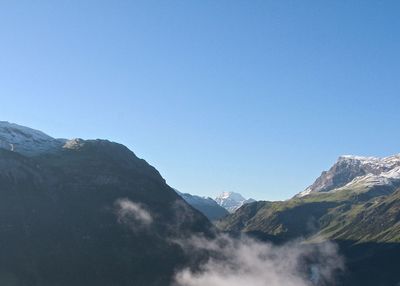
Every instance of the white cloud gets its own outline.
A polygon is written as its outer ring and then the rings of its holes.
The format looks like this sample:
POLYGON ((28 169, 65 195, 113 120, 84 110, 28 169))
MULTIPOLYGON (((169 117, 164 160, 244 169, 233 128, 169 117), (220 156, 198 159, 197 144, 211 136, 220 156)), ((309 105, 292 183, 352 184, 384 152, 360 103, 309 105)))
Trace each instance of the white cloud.
POLYGON ((117 209, 118 221, 122 223, 128 224, 133 230, 149 226, 153 221, 153 219, 149 211, 147 211, 145 207, 141 204, 133 202, 128 199, 118 199, 115 203, 117 209))
POLYGON ((220 235, 216 239, 210 240, 203 238, 194 238, 179 243, 188 251, 199 250, 211 253, 211 258, 201 265, 199 272, 186 268, 175 275, 175 286, 299 286, 322 285, 332 285, 334 271, 343 269, 343 262, 337 251, 336 246, 329 242, 318 244, 307 244, 299 242, 293 242, 280 246, 259 242, 247 237, 236 239, 231 238, 226 235, 220 235))

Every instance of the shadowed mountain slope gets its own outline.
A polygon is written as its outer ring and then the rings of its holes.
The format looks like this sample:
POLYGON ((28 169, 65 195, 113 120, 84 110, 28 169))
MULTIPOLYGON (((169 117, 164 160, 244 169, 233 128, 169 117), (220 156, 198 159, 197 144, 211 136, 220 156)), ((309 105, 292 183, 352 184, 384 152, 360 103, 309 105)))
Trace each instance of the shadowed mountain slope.
POLYGON ((19 152, 5 148, 0 150, 0 285, 14 286, 27 285, 31 286, 104 285, 167 285, 178 267, 185 263, 186 259, 184 252, 173 240, 194 234, 207 235, 212 234, 212 226, 204 216, 190 206, 173 191, 155 169, 122 145, 102 140, 72 140, 50 152, 19 152))

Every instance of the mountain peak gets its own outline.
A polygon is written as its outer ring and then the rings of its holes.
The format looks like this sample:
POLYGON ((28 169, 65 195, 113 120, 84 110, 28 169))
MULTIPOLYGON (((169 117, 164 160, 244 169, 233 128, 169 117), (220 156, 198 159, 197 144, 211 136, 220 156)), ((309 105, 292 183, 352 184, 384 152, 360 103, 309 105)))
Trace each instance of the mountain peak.
POLYGON ((340 157, 339 155, 338 161, 345 160, 349 160, 366 161, 373 161, 380 160, 380 158, 371 156, 369 157, 353 155, 341 155, 340 157))
POLYGON ((245 200, 245 199, 241 194, 234 192, 222 192, 218 197, 217 195, 217 199, 227 199, 229 198, 237 200, 245 200))
POLYGON ((249 203, 256 201, 252 199, 245 199, 241 194, 233 192, 224 192, 215 198, 215 200, 218 204, 226 209, 230 212, 232 213, 234 212, 243 205, 249 203))
POLYGON ((327 192, 350 185, 354 187, 355 183, 358 187, 362 183, 368 184, 369 187, 372 184, 382 184, 382 182, 392 182, 392 179, 397 180, 399 176, 400 154, 386 157, 368 157, 349 155, 340 156, 335 164, 327 171, 322 172, 321 176, 317 178, 313 184, 297 195, 298 198, 312 193, 327 192))

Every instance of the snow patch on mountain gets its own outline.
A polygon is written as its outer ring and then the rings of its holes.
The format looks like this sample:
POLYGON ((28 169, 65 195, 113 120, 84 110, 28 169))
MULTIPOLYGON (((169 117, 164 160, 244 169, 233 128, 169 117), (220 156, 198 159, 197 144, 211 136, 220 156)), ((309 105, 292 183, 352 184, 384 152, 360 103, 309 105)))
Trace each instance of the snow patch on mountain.
POLYGON ((395 155, 381 158, 377 157, 367 157, 348 155, 340 156, 336 163, 332 167, 329 171, 324 171, 318 179, 310 186, 300 193, 295 197, 303 197, 312 193, 336 191, 344 189, 365 189, 377 186, 390 186, 400 184, 400 154, 395 155))
POLYGON ((189 204, 201 212, 206 216, 212 221, 217 220, 227 215, 228 211, 215 202, 212 198, 208 197, 193 195, 192 195, 188 193, 182 193, 175 189, 174 189, 177 193, 180 196, 189 204))
POLYGON ((214 206, 218 204, 210 197, 193 195, 186 193, 182 193, 178 191, 176 191, 182 198, 190 204, 192 205, 195 204, 203 204, 211 206, 214 206))
POLYGON ((345 161, 350 162, 354 164, 361 164, 361 165, 370 167, 372 171, 382 172, 380 171, 382 171, 391 169, 397 166, 400 166, 400 153, 395 155, 381 158, 377 157, 366 157, 350 155, 344 155, 340 157, 339 156, 339 161, 345 161))
POLYGON ((30 156, 35 155, 42 153, 47 152, 60 147, 64 144, 65 140, 63 139, 55 139, 51 137, 40 131, 29 128, 5 121, 0 121, 0 148, 30 156))
POLYGON ((341 188, 344 189, 354 189, 362 187, 365 188, 369 188, 377 186, 381 186, 392 185, 397 184, 400 180, 400 167, 397 167, 387 172, 383 172, 379 175, 369 174, 362 176, 357 177, 343 187, 341 188))

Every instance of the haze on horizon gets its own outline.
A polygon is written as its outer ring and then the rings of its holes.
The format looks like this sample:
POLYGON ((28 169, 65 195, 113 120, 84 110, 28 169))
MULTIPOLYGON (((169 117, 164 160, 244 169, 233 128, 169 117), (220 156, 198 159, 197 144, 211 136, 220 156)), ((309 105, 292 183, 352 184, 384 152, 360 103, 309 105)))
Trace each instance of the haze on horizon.
POLYGON ((330 167, 340 154, 387 156, 400 153, 398 128, 400 99, 400 36, 399 1, 346 1, 297 3, 289 1, 204 1, 200 2, 190 1, 39 1, 7 1, 0 4, 0 95, 2 110, 0 120, 5 120, 40 130, 54 137, 104 138, 124 144, 159 170, 168 183, 181 191, 199 195, 214 196, 223 191, 235 191, 252 198, 271 200, 286 199, 303 190, 324 170, 330 167))

